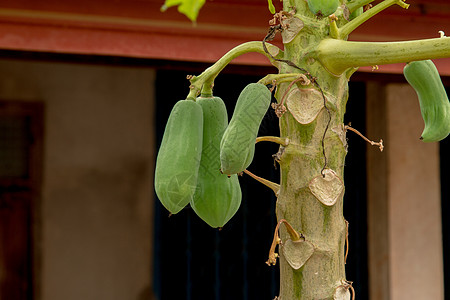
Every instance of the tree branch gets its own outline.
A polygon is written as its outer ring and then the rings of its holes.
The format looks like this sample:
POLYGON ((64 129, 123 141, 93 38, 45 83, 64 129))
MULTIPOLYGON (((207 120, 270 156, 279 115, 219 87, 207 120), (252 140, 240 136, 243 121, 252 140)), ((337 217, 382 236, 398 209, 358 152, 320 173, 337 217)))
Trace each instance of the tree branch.
POLYGON ((450 57, 450 37, 397 42, 355 42, 332 39, 324 39, 318 46, 315 55, 316 57, 328 71, 336 75, 340 75, 345 71, 350 68, 365 66, 370 66, 399 63, 406 63, 411 61, 431 59, 444 58, 450 57))
POLYGON ((270 54, 265 52, 261 41, 253 41, 241 44, 232 49, 215 63, 198 76, 192 76, 190 79, 191 84, 189 93, 186 99, 195 99, 202 88, 205 95, 212 93, 212 88, 214 80, 219 73, 235 58, 243 54, 253 52, 263 54, 270 60, 272 64, 276 64, 276 61, 271 56, 278 58, 283 57, 283 52, 276 46, 266 43, 266 45, 270 54))

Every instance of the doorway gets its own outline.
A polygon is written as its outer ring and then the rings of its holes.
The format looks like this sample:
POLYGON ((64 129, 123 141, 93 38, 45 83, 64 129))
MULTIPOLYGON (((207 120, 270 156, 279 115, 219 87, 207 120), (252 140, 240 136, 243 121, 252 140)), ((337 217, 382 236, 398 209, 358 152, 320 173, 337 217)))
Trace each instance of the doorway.
POLYGON ((37 211, 39 198, 42 148, 42 133, 43 104, 35 102, 0 101, 0 299, 33 299, 34 257, 35 253, 33 243, 36 231, 36 221, 34 217, 37 211))

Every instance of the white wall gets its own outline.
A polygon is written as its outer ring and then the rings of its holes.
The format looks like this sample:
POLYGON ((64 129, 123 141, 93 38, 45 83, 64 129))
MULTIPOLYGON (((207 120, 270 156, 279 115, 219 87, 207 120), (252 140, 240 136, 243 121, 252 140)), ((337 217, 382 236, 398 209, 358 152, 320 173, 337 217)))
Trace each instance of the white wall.
POLYGON ((154 138, 153 116, 154 112, 153 89, 155 73, 152 69, 40 62, 0 60, 0 99, 43 101, 45 105, 45 117, 43 177, 40 224, 40 294, 42 300, 99 300, 150 299, 152 258, 152 229, 154 138))

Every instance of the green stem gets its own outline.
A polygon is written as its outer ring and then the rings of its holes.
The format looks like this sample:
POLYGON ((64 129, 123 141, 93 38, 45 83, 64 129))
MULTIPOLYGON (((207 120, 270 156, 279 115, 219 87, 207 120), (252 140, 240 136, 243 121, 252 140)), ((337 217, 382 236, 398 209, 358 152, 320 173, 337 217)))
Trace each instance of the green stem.
POLYGON ((340 37, 340 32, 339 28, 338 28, 336 23, 336 19, 332 17, 333 15, 328 17, 330 26, 330 35, 332 38, 339 39, 340 37))
POLYGON ((287 146, 289 143, 289 139, 285 138, 278 137, 274 136, 260 136, 262 137, 257 137, 255 143, 256 143, 264 141, 273 142, 279 144, 283 146, 287 146))
POLYGON ((352 13, 358 9, 358 8, 363 7, 369 4, 375 0, 355 0, 357 1, 348 2, 346 5, 350 12, 351 13, 352 13))
POLYGON ((352 32, 358 27, 365 22, 380 12, 395 4, 396 4, 406 9, 410 6, 402 0, 386 0, 372 8, 366 11, 362 14, 343 26, 339 30, 339 38, 344 39, 352 32))
POLYGON ((305 85, 310 84, 309 80, 305 75, 296 73, 288 73, 284 74, 270 74, 264 77, 258 81, 260 83, 266 85, 271 84, 278 85, 285 82, 291 82, 298 79, 303 79, 303 84, 305 85))
POLYGON ((208 84, 204 84, 201 89, 201 96, 204 97, 212 97, 213 95, 213 86, 208 84))
POLYGON ((397 42, 355 42, 332 39, 323 39, 318 46, 315 54, 317 58, 328 71, 336 75, 340 75, 345 71, 350 68, 365 66, 370 66, 399 63, 406 63, 412 61, 450 57, 450 38, 446 37, 442 38, 438 38, 397 42))
POLYGON ((215 63, 198 76, 193 76, 190 80, 191 84, 190 87, 190 91, 186 99, 195 99, 199 93, 202 88, 204 89, 204 94, 212 94, 212 88, 215 77, 234 59, 239 56, 246 53, 254 52, 262 54, 266 56, 270 60, 272 64, 276 63, 271 56, 278 58, 281 58, 283 55, 282 51, 277 47, 273 45, 266 43, 267 48, 271 55, 265 52, 261 41, 253 41, 241 44, 232 49, 228 52, 221 58, 215 63))

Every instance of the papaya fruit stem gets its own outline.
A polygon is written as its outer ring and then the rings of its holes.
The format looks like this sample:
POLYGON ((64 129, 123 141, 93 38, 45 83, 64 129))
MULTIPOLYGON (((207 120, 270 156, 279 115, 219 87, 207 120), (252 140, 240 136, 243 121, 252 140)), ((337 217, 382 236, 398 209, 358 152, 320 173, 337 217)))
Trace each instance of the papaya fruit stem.
POLYGON ((328 18, 330 26, 330 35, 332 38, 339 39, 340 34, 339 29, 337 26, 336 21, 337 19, 335 15, 333 14, 328 17, 328 18))
POLYGON ((276 196, 278 196, 279 191, 280 187, 279 184, 277 184, 275 183, 260 177, 254 174, 247 170, 244 170, 245 173, 254 179, 265 185, 271 189, 272 189, 276 196))
POLYGON ((213 86, 214 80, 217 76, 232 60, 241 55, 252 52, 258 53, 264 55, 274 64, 277 64, 274 58, 283 57, 283 52, 277 47, 271 44, 264 45, 267 50, 268 48, 268 52, 266 52, 261 41, 251 41, 239 45, 232 49, 223 56, 198 76, 192 76, 190 79, 190 91, 186 99, 195 99, 200 92, 203 87, 206 89, 213 86))
POLYGON ((311 55, 318 59, 325 68, 331 73, 335 75, 340 75, 350 68, 365 66, 370 66, 399 63, 406 63, 411 61, 444 58, 450 56, 450 38, 437 38, 395 42, 354 42, 328 38, 321 41, 315 51, 311 55))
POLYGON ((204 84, 202 87, 201 92, 201 96, 204 97, 212 97, 213 95, 213 85, 204 84))
POLYGON ((357 134, 373 146, 375 146, 373 145, 379 146, 380 152, 382 152, 384 148, 383 141, 381 138, 379 142, 372 141, 367 138, 357 130, 352 127, 349 125, 345 125, 344 128, 344 130, 348 130, 352 131, 357 134))
POLYGON ((366 11, 359 16, 355 18, 351 21, 340 28, 338 32, 338 39, 344 39, 352 32, 362 24, 380 12, 389 7, 396 4, 406 9, 410 6, 402 0, 385 0, 372 8, 366 11))
POLYGON ((285 138, 278 137, 274 136, 263 136, 261 137, 257 137, 255 143, 261 142, 264 141, 273 142, 279 144, 283 146, 287 146, 289 143, 289 139, 285 138))

